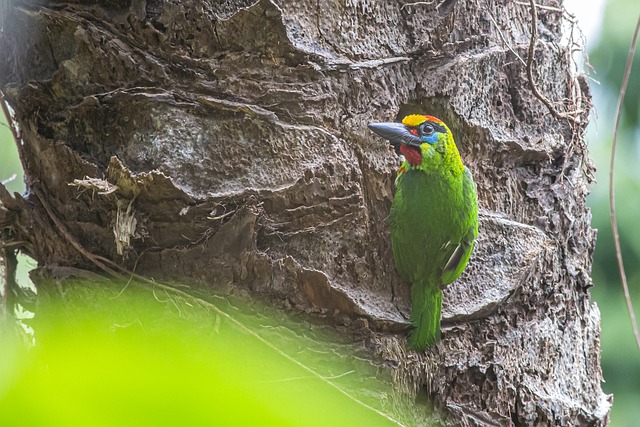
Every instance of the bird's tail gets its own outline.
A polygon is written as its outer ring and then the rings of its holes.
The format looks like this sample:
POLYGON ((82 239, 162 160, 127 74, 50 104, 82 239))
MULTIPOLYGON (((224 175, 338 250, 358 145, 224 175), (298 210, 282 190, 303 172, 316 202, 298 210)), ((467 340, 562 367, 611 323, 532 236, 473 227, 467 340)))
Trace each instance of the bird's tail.
POLYGON ((412 310, 410 320, 414 328, 409 335, 408 340, 408 347, 414 350, 421 351, 427 347, 435 344, 440 338, 440 330, 442 299, 442 292, 437 284, 422 282, 412 284, 412 310))

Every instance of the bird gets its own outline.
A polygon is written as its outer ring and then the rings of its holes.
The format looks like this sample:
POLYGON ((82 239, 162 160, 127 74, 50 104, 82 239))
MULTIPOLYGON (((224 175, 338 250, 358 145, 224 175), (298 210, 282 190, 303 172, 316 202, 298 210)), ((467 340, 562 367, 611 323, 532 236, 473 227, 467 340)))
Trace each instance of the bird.
POLYGON ((443 289, 457 279, 465 269, 473 251, 478 233, 478 206, 476 185, 469 170, 463 163, 450 129, 444 122, 432 115, 412 114, 403 118, 402 122, 372 123, 368 125, 370 130, 390 143, 404 158, 396 176, 394 197, 388 220, 390 228, 391 244, 395 266, 401 278, 411 284, 411 309, 410 320, 412 327, 407 340, 408 349, 422 351, 433 346, 440 338, 443 289))

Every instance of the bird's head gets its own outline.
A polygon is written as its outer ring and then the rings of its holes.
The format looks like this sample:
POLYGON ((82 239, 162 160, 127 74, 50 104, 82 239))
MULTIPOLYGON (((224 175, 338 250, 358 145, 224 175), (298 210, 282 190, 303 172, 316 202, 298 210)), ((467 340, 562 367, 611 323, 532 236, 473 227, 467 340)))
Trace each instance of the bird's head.
POLYGON ((404 117, 401 123, 394 122, 382 123, 372 123, 368 126, 373 132, 389 141, 398 151, 404 155, 405 159, 410 165, 415 167, 423 164, 423 160, 438 156, 443 157, 447 154, 459 157, 451 132, 445 123, 433 116, 415 114, 404 117))

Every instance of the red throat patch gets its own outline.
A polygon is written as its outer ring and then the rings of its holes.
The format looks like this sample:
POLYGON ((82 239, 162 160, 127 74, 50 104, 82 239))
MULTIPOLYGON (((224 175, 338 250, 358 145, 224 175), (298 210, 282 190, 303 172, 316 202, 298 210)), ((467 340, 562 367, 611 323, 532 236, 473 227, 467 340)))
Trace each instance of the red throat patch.
POLYGON ((422 156, 420 148, 412 146, 405 144, 400 144, 400 151, 404 156, 408 163, 413 166, 419 166, 422 162, 422 156))

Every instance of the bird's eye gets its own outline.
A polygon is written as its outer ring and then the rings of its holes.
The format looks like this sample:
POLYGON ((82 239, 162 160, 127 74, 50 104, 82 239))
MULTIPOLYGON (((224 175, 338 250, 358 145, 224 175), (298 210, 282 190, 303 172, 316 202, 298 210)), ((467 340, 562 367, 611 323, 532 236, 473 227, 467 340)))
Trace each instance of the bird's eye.
POLYGON ((434 128, 431 124, 427 123, 424 123, 420 128, 421 134, 425 136, 429 136, 433 134, 434 132, 434 128))

